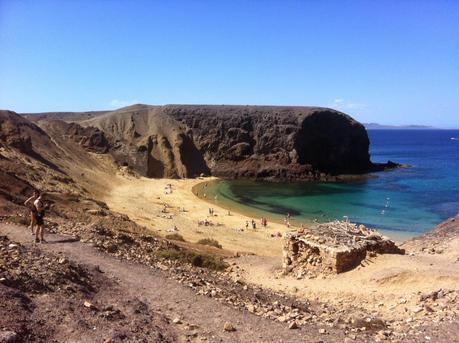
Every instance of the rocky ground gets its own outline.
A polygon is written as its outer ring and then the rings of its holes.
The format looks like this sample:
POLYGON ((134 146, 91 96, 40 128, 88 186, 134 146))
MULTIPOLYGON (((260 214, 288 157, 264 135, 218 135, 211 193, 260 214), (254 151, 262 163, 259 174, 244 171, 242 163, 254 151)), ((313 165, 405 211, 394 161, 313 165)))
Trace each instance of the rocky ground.
MULTIPOLYGON (((49 235, 50 244, 36 246, 30 242, 31 237, 26 228, 2 224, 2 232, 20 242, 16 243, 2 236, 1 288, 4 301, 1 326, 5 336, 17 337, 15 341, 81 341, 82 336, 94 341, 138 341, 289 342, 301 339, 306 342, 361 341, 381 341, 388 340, 396 342, 442 341, 447 342, 453 337, 458 337, 459 327, 455 324, 459 299, 456 291, 442 290, 428 294, 420 294, 416 300, 419 308, 403 321, 388 321, 357 305, 337 307, 317 300, 307 301, 245 283, 241 277, 236 264, 232 264, 222 271, 193 266, 193 262, 182 258, 172 259, 164 255, 152 254, 153 250, 164 251, 155 238, 134 233, 121 233, 105 228, 103 234, 97 229, 81 243, 75 236, 49 235), (134 306, 144 306, 145 312, 138 314, 134 306), (56 323, 56 317, 67 319, 56 323), (213 312, 221 314, 214 319, 213 312), (111 246, 120 247, 114 251, 111 246), (5 316, 11 312, 14 316, 5 316)), ((411 303, 413 299, 399 299, 404 304, 411 303)))
POLYGON ((68 259, 65 255, 45 252, 35 246, 21 244, 10 240, 5 236, 0 236, 0 303, 1 321, 0 342, 94 342, 98 341, 111 342, 176 342, 176 335, 169 327, 169 320, 160 313, 151 310, 148 305, 136 297, 119 297, 120 289, 116 280, 106 277, 101 270, 92 266, 83 266, 68 259))
POLYGON ((48 244, 36 246, 30 242, 30 235, 24 227, 7 224, 0 224, 2 232, 21 244, 3 238, 2 257, 5 261, 1 272, 2 296, 12 301, 10 292, 22 292, 33 301, 33 309, 17 308, 17 315, 25 326, 17 326, 18 320, 4 320, 12 307, 2 307, 0 326, 3 333, 13 335, 18 342, 37 341, 68 341, 79 342, 90 341, 97 342, 122 340, 129 342, 161 340, 179 342, 289 342, 300 339, 307 342, 317 342, 323 338, 341 340, 345 337, 340 330, 313 323, 298 327, 253 314, 243 308, 247 303, 259 308, 271 306, 281 312, 304 313, 313 310, 308 303, 302 304, 285 296, 243 285, 228 278, 221 272, 213 272, 203 268, 190 267, 186 264, 182 267, 173 262, 158 261, 157 265, 148 266, 104 253, 88 245, 61 235, 50 235, 48 244), (140 317, 144 326, 140 330, 137 326, 137 313, 128 307, 130 303, 144 302, 145 314, 152 317, 140 317), (22 288, 17 280, 24 280, 27 285, 41 284, 46 280, 47 287, 40 288, 42 296, 35 295, 33 288, 22 288), (104 324, 105 316, 117 318, 110 324, 104 324), (34 323, 35 318, 48 329, 40 331, 40 326, 34 323), (56 322, 56 318, 64 318, 69 320, 56 322), (28 272, 37 269, 36 273, 28 272))

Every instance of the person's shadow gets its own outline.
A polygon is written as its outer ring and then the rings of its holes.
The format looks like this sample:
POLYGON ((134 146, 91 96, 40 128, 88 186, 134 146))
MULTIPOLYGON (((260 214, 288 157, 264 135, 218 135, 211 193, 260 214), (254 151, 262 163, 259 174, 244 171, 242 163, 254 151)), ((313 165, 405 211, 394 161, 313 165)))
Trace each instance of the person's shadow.
POLYGON ((77 242, 81 239, 74 237, 70 238, 66 238, 50 241, 46 242, 49 244, 69 243, 77 242))

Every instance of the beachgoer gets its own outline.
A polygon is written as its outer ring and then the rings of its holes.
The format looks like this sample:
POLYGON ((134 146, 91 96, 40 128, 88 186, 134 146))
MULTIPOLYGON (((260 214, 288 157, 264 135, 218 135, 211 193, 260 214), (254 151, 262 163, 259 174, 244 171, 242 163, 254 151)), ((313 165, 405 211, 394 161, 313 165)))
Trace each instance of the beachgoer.
POLYGON ((256 229, 256 223, 254 219, 251 220, 252 228, 255 229, 256 229))
POLYGON ((41 193, 33 203, 36 210, 36 222, 37 226, 35 242, 38 243, 38 242, 42 243, 46 242, 44 238, 44 225, 45 207, 43 201, 43 196, 41 193))
POLYGON ((36 224, 36 209, 33 203, 38 197, 39 196, 39 192, 36 190, 34 190, 33 195, 24 202, 24 205, 28 207, 30 211, 30 223, 29 227, 31 230, 31 234, 33 235, 35 234, 34 229, 34 228, 36 224))
POLYGON ((247 230, 249 226, 249 222, 247 221, 246 221, 246 228, 247 230))
POLYGON ((303 223, 300 225, 300 229, 298 230, 300 233, 304 233, 305 229, 305 227, 303 223))

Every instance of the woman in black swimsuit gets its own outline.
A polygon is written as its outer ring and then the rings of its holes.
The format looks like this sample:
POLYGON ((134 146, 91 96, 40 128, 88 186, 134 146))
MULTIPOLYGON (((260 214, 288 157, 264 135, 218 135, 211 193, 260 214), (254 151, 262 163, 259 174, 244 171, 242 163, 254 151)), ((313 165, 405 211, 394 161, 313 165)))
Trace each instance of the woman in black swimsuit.
POLYGON ((25 201, 24 205, 28 207, 30 211, 30 223, 29 227, 31 230, 32 235, 35 235, 34 228, 37 223, 36 217, 37 213, 37 211, 34 205, 34 201, 39 197, 39 192, 35 190, 32 196, 25 201))
POLYGON ((34 202, 34 206, 36 210, 36 216, 35 214, 37 224, 36 237, 35 242, 39 243, 38 242, 42 243, 46 242, 44 238, 44 223, 45 209, 44 204, 42 200, 42 195, 40 194, 36 200, 34 202))

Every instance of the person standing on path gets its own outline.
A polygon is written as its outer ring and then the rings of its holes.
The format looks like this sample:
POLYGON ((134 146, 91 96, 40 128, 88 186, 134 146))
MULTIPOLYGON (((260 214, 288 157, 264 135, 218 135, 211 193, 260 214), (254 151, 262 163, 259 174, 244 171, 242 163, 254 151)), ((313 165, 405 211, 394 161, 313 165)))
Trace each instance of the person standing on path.
POLYGON ((35 242, 38 243, 38 242, 42 243, 46 242, 44 238, 44 225, 45 207, 42 198, 42 194, 39 194, 38 198, 34 201, 34 206, 36 210, 36 222, 37 226, 35 242))
POLYGON ((34 205, 34 201, 39 197, 39 192, 36 190, 34 190, 33 195, 27 199, 24 203, 25 207, 26 205, 30 211, 30 223, 29 227, 31 230, 31 234, 34 235, 35 233, 34 228, 36 224, 36 213, 37 213, 36 209, 34 205))

